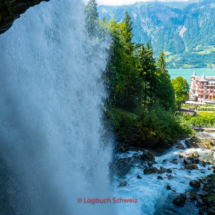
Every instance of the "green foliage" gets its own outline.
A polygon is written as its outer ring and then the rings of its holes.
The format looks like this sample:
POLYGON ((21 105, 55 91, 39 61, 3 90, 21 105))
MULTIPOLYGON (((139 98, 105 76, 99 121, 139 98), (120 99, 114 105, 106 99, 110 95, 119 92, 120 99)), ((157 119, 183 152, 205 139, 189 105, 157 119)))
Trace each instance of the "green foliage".
POLYGON ((158 60, 157 66, 158 64, 157 76, 158 82, 157 89, 158 87, 157 97, 159 101, 160 104, 167 110, 174 110, 175 108, 175 92, 173 86, 171 82, 169 73, 168 72, 165 67, 166 67, 165 56, 164 52, 162 51, 158 60))
POLYGON ((184 119, 188 121, 187 122, 191 124, 191 125, 195 125, 197 127, 201 124, 202 127, 215 127, 215 114, 205 113, 200 113, 198 114, 193 116, 189 116, 185 114, 183 116, 184 119))
POLYGON ((112 109, 109 111, 114 127, 118 132, 123 141, 129 143, 129 142, 142 141, 142 146, 146 146, 146 140, 151 142, 155 145, 159 146, 160 145, 168 142, 168 140, 182 136, 192 134, 192 131, 188 123, 182 117, 178 116, 171 112, 167 111, 163 108, 156 104, 149 110, 145 111, 138 110, 134 113, 127 112, 121 109, 112 109), (132 136, 135 130, 136 135, 132 136))
MULTIPOLYGON (((126 10, 124 17, 120 23, 115 20, 113 15, 108 23, 106 18, 97 22, 97 16, 86 14, 87 20, 91 17, 95 17, 94 22, 103 34, 108 34, 111 38, 109 58, 106 69, 104 73, 104 78, 108 94, 107 103, 107 110, 106 115, 120 140, 128 142, 139 142, 146 143, 149 139, 153 144, 166 143, 171 139, 180 136, 192 133, 190 128, 182 117, 176 116, 174 112, 175 106, 175 94, 166 66, 164 51, 161 52, 158 63, 154 57, 154 51, 151 46, 149 40, 146 45, 133 43, 133 29, 132 18, 126 10), (138 133, 137 138, 133 133, 138 133)), ((96 28, 89 28, 92 36, 96 28)), ((87 13, 92 10, 88 5, 87 13)), ((91 26, 88 21, 86 26, 91 26)), ((94 0, 94 5, 96 5, 94 0)))
POLYGON ((85 23, 89 38, 90 38, 94 37, 96 32, 98 31, 96 30, 98 26, 98 19, 99 15, 97 9, 97 4, 96 0, 89 0, 89 1, 85 9, 85 13, 86 15, 85 19, 85 23))
POLYGON ((189 86, 186 80, 187 79, 183 79, 182 76, 178 76, 176 79, 172 79, 172 84, 175 91, 176 101, 179 107, 180 107, 181 103, 188 99, 189 97, 189 86))
MULTIPOLYGON (((12 16, 12 12, 10 0, 4 0, 4 4, 5 3, 6 3, 7 8, 11 18, 12 16)), ((0 10, 2 8, 3 4, 2 2, 3 0, 0 0, 0 10)), ((0 12, 0 23, 2 19, 2 14, 0 12)))

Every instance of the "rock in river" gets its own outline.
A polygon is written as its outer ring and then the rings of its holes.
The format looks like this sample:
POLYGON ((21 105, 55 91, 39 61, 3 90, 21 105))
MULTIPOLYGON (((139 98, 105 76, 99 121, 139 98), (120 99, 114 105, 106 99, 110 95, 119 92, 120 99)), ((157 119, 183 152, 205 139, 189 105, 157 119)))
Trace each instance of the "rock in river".
POLYGON ((184 206, 186 198, 186 195, 185 194, 181 194, 173 200, 173 203, 178 206, 184 206))
POLYGON ((143 174, 151 174, 159 172, 157 171, 159 170, 155 167, 146 167, 143 172, 145 173, 143 174))
POLYGON ((191 170, 198 169, 198 166, 195 164, 186 164, 185 167, 185 169, 191 170))
POLYGON ((142 155, 141 156, 141 157, 143 160, 155 162, 155 158, 153 154, 149 151, 148 150, 144 150, 142 155))
POLYGON ((197 180, 192 180, 194 181, 190 181, 189 185, 190 183, 190 187, 191 186, 195 188, 199 188, 200 186, 200 182, 197 180))

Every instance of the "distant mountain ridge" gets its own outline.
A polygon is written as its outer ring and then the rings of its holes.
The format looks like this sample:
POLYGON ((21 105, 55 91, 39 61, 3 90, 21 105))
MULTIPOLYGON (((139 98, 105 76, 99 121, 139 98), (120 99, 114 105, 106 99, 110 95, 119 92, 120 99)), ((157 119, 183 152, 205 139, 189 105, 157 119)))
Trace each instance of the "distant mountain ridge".
POLYGON ((215 68, 215 0, 209 0, 200 1, 196 0, 192 0, 188 2, 149 2, 135 3, 134 5, 116 6, 98 6, 99 14, 101 19, 105 16, 109 21, 111 17, 112 12, 115 19, 120 22, 123 18, 126 10, 129 12, 132 18, 134 28, 133 30, 135 43, 145 42, 149 39, 155 51, 155 56, 157 56, 163 48, 167 57, 168 68, 215 68))

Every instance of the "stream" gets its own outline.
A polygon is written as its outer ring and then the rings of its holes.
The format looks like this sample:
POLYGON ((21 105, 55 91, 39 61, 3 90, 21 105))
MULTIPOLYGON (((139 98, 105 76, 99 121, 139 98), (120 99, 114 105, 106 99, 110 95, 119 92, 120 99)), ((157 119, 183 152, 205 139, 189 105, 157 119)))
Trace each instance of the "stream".
MULTIPOLYGON (((143 151, 129 151, 125 153, 116 153, 116 159, 120 162, 129 160, 131 164, 123 168, 117 173, 113 174, 114 193, 116 197, 124 199, 133 198, 137 199, 137 203, 118 203, 117 208, 119 215, 129 215, 133 214, 137 215, 144 214, 149 215, 153 214, 157 215, 170 214, 199 214, 197 209, 190 201, 192 200, 187 200, 184 207, 178 207, 171 202, 180 194, 193 188, 189 185, 190 180, 198 179, 213 173, 212 170, 208 170, 209 165, 208 164, 204 167, 197 163, 198 170, 188 170, 184 169, 184 165, 183 158, 179 158, 179 153, 184 153, 189 154, 197 151, 200 157, 213 159, 215 158, 210 156, 211 150, 196 148, 186 148, 185 140, 180 141, 185 147, 184 151, 175 147, 172 147, 160 156, 155 157, 156 164, 152 165, 160 170, 160 167, 168 168, 172 169, 172 173, 155 174, 144 174, 143 170, 147 165, 146 161, 134 158, 134 155, 141 155, 143 151), (127 180, 126 186, 118 187, 119 185, 127 180), (167 185, 171 186, 171 190, 167 190, 167 185), (157 179, 159 175, 164 179, 157 179), (138 179, 137 175, 141 176, 138 179)), ((201 133, 197 133, 198 138, 215 137, 215 134, 201 133)))

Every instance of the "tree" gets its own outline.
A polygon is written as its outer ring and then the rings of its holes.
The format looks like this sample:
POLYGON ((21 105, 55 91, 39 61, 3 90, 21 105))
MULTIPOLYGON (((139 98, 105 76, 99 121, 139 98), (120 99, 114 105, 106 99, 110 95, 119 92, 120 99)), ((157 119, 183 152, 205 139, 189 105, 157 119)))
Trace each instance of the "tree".
POLYGON ((175 92, 175 96, 178 107, 179 109, 180 107, 182 102, 183 102, 189 98, 189 86, 186 80, 187 79, 183 79, 182 76, 178 76, 176 79, 172 79, 172 84, 175 92))
MULTIPOLYGON (((156 67, 155 60, 153 57, 153 50, 150 45, 149 42, 147 42, 146 47, 146 49, 143 44, 140 44, 140 46, 138 52, 138 64, 139 74, 142 80, 144 89, 142 91, 142 97, 144 101, 144 110, 146 107, 146 103, 148 99, 148 104, 151 105, 154 100, 155 100, 157 88, 156 86, 157 84, 156 67)), ((142 98, 141 100, 141 107, 142 105, 142 98)))
POLYGON ((97 24, 99 17, 98 11, 97 8, 97 4, 96 0, 89 0, 89 1, 85 9, 86 16, 85 20, 87 32, 89 37, 91 38, 96 35, 95 34, 97 27, 98 24, 97 24))
POLYGON ((166 110, 170 110, 170 109, 174 110, 175 108, 175 94, 172 83, 171 82, 170 75, 169 75, 167 70, 166 69, 165 55, 163 51, 164 50, 162 50, 158 59, 157 65, 158 67, 157 73, 158 79, 158 84, 157 88, 159 89, 158 91, 158 95, 157 95, 159 102, 165 109, 166 110))

